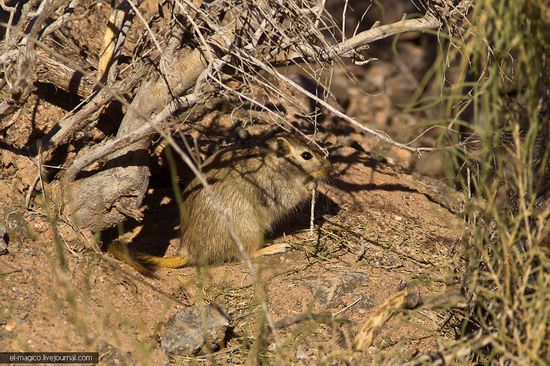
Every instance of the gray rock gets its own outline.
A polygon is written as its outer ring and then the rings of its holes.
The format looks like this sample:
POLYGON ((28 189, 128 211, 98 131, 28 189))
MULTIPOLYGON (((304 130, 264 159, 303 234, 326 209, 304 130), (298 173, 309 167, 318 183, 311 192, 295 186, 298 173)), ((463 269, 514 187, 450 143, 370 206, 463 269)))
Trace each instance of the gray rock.
POLYGON ((22 241, 27 239, 31 239, 33 240, 37 238, 36 234, 29 226, 27 221, 21 213, 18 208, 8 206, 4 206, 3 213, 5 217, 5 228, 8 235, 12 238, 18 238, 22 241))
POLYGON ((6 254, 8 250, 7 243, 7 235, 5 226, 1 223, 0 224, 0 255, 6 254))
POLYGON ((165 330, 161 340, 161 346, 166 354, 177 355, 195 355, 208 349, 215 350, 223 346, 226 334, 230 327, 230 319, 223 308, 215 305, 197 305, 183 309, 171 317, 166 324, 165 330))

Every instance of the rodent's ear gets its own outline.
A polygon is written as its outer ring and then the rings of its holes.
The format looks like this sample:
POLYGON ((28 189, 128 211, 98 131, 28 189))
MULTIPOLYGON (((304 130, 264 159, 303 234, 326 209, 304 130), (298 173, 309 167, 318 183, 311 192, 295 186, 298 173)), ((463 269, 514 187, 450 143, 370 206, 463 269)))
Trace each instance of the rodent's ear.
POLYGON ((292 146, 288 140, 286 138, 282 137, 278 137, 276 140, 277 146, 277 156, 284 156, 288 155, 291 151, 292 150, 292 146))

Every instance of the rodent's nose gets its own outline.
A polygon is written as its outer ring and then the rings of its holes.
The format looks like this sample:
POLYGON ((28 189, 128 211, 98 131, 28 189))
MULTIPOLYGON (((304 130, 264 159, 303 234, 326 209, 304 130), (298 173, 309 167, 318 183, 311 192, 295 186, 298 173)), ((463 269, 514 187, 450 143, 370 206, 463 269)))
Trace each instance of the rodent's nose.
POLYGON ((330 172, 332 170, 332 166, 331 162, 327 159, 323 159, 322 162, 322 164, 319 169, 317 175, 318 173, 318 178, 324 179, 330 172))

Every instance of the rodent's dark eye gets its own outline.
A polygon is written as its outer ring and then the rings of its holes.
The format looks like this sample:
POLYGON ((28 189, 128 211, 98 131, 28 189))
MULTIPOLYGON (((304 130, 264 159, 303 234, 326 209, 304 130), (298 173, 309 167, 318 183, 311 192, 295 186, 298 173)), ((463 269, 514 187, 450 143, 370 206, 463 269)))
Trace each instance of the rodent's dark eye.
POLYGON ((301 154, 301 157, 305 160, 309 160, 313 157, 311 153, 306 151, 301 154))

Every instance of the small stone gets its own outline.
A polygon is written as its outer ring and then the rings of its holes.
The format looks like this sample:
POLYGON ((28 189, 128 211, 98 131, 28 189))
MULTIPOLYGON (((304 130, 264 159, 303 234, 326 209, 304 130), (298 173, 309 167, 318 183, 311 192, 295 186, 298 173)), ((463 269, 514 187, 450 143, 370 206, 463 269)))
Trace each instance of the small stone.
POLYGON ((0 224, 0 255, 6 254, 8 251, 8 245, 7 247, 8 241, 8 237, 7 235, 5 226, 1 223, 0 224))
POLYGON ((164 334, 161 340, 161 346, 166 354, 177 355, 195 355, 208 349, 216 350, 223 346, 227 332, 230 327, 230 319, 223 308, 213 305, 206 305, 206 307, 198 305, 186 308, 178 312, 167 321, 164 334))
POLYGON ((16 321, 12 320, 10 321, 8 321, 5 326, 4 325, 5 330, 10 332, 14 330, 17 326, 17 325, 16 321))
POLYGON ((99 353, 100 359, 99 366, 107 365, 126 366, 135 365, 136 361, 130 352, 125 352, 121 350, 110 344, 103 341, 99 341, 96 348, 99 353))
POLYGON ((307 354, 306 355, 306 350, 304 346, 302 345, 300 345, 296 351, 296 353, 295 358, 298 360, 305 360, 309 358, 307 354))
POLYGON ((7 206, 3 208, 5 219, 6 231, 10 238, 14 238, 13 237, 21 239, 18 241, 22 241, 24 239, 30 239, 34 240, 37 236, 30 228, 27 221, 18 209, 7 206))

